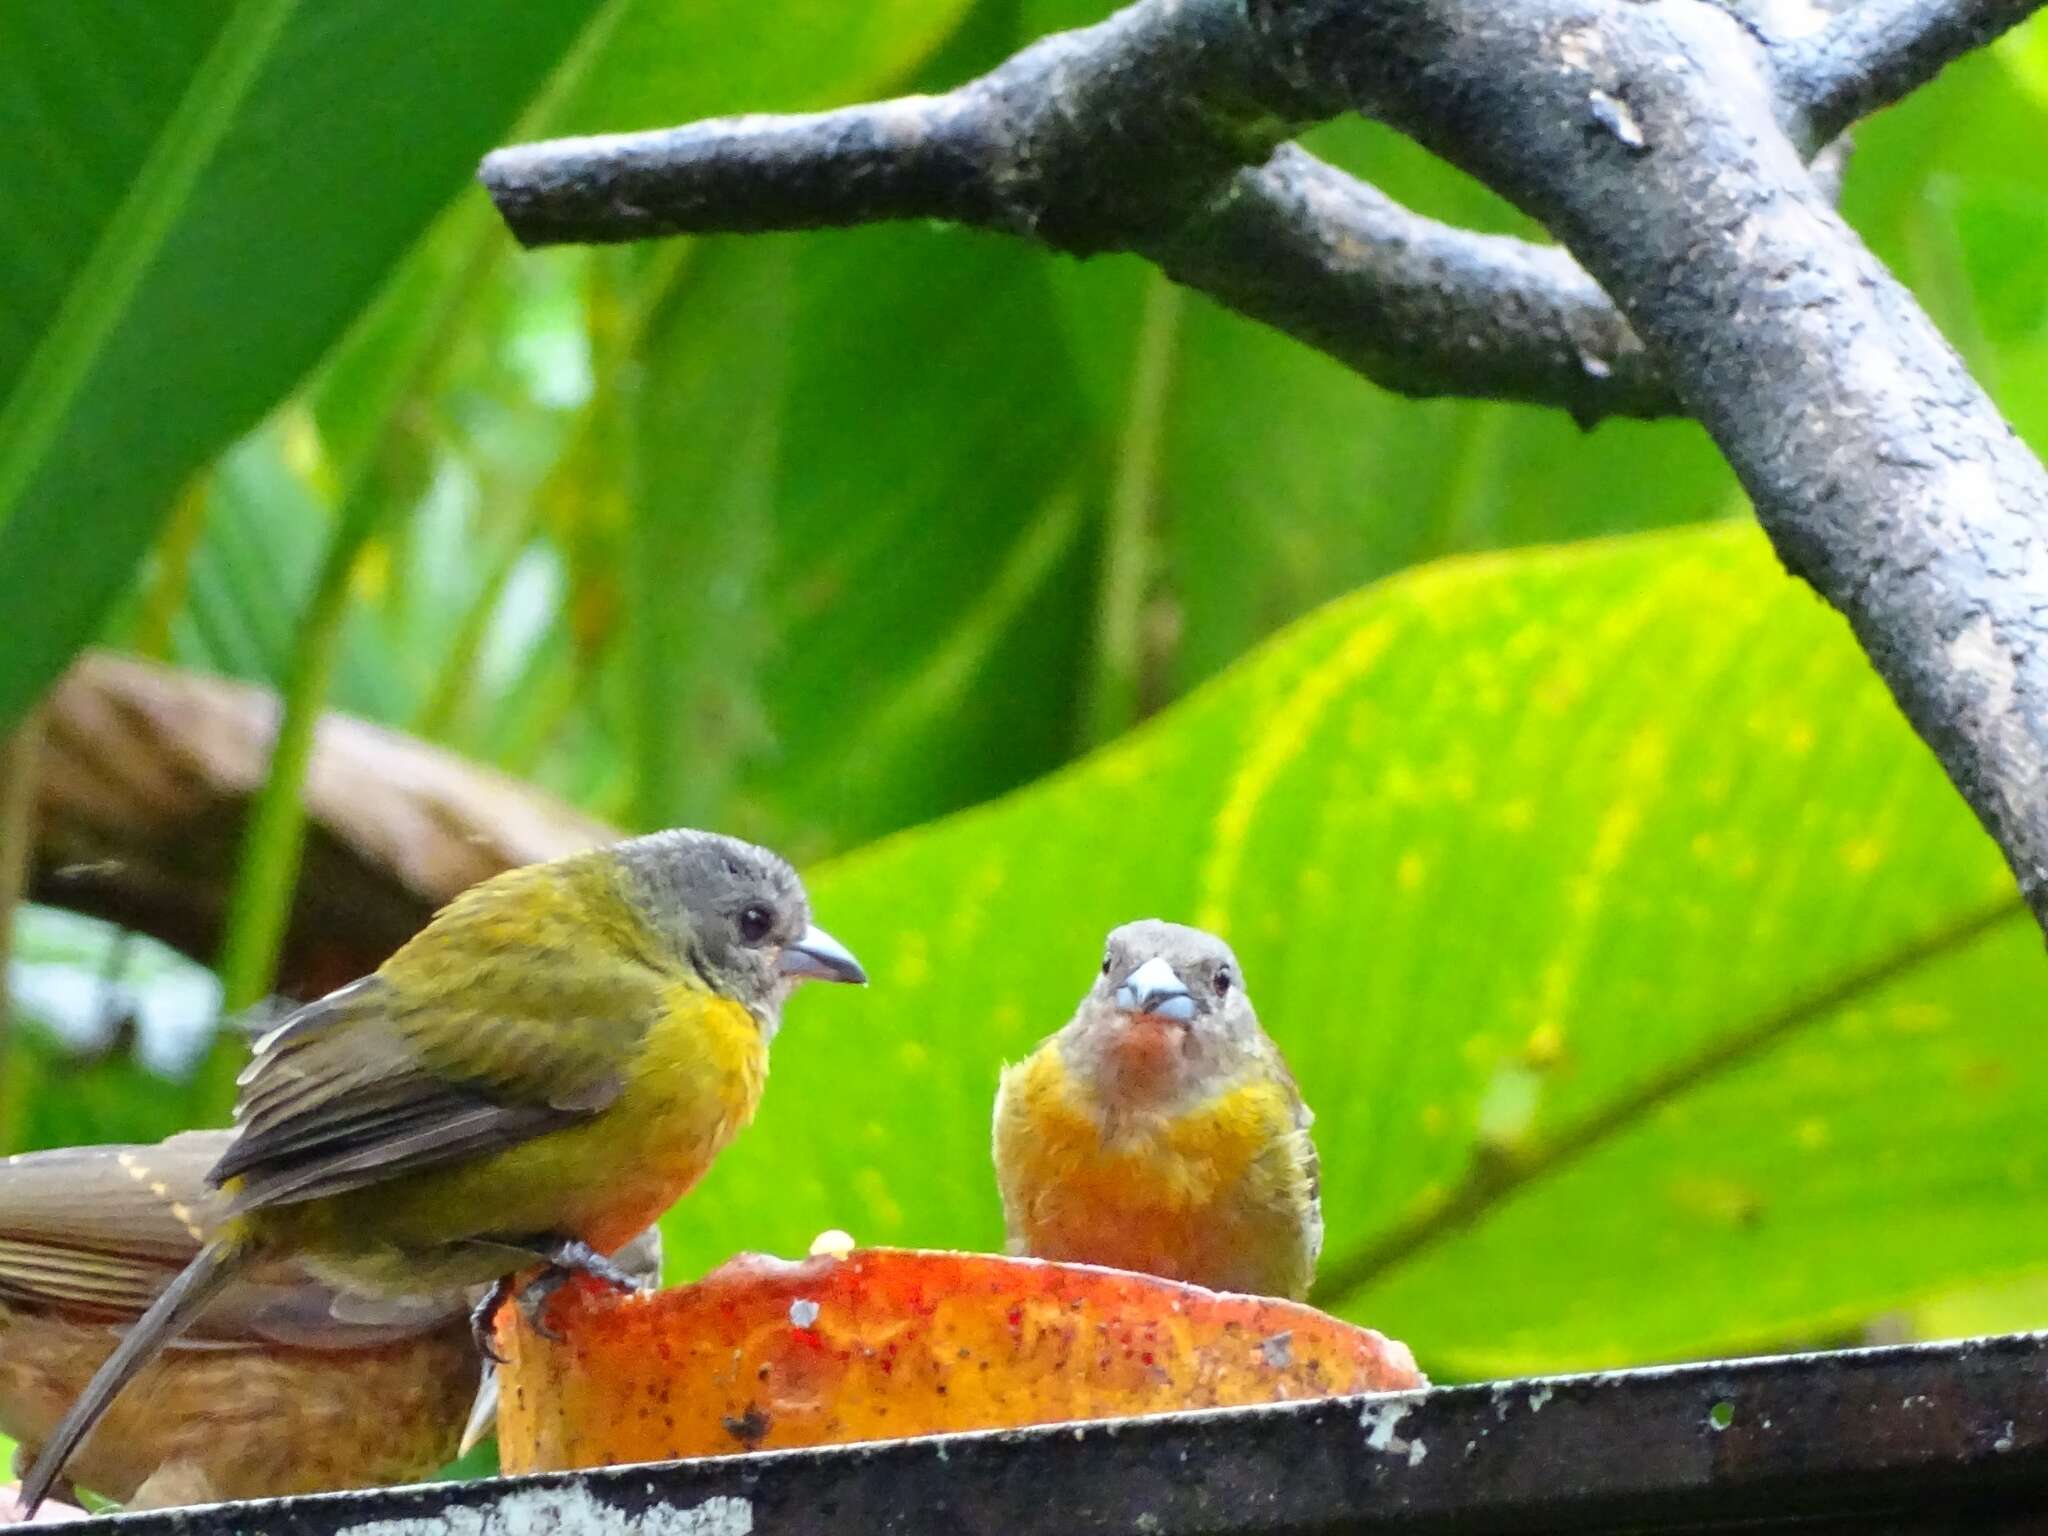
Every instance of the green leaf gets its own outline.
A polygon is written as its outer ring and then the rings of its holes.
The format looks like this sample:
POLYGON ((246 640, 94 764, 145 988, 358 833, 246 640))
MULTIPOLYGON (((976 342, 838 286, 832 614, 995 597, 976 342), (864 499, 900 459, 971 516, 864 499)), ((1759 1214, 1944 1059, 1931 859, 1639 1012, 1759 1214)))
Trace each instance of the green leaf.
POLYGON ((1783 573, 1754 529, 1731 525, 1440 563, 1320 609, 1135 734, 1029 791, 814 871, 814 910, 868 964, 872 990, 797 998, 759 1122, 669 1223, 680 1267, 691 1271, 743 1245, 799 1253, 819 1229, 844 1226, 864 1242, 992 1247, 1001 1238, 986 1129, 997 1068, 1068 1017, 1112 924, 1149 914, 1220 929, 1239 949, 1250 990, 1315 1107, 1330 1231, 1324 1271, 1354 1276, 1334 1306, 1402 1337, 1450 1373, 1601 1365, 1804 1337, 2032 1260, 2048 1154, 2032 1131, 2048 1098, 2043 960, 2000 859, 1901 718, 1839 620, 1783 573))
POLYGON ((2036 21, 1990 49, 1957 62, 1932 85, 1859 128, 1843 203, 1845 211, 1875 250, 1914 291, 2022 436, 2040 452, 2048 437, 2048 278, 2038 255, 2048 231, 2048 176, 2037 159, 2010 154, 2009 145, 2048 140, 2048 27, 2036 21))
POLYGON ((219 462, 210 486, 202 532, 192 553, 186 602, 173 629, 174 661, 272 687, 281 682, 292 643, 293 623, 311 588, 331 521, 329 510, 288 463, 283 422, 273 422, 242 440, 219 462))
POLYGON ((2001 39, 1994 47, 1995 55, 2011 73, 2018 84, 2048 109, 2048 27, 2036 20, 2031 24, 2018 27, 2001 39))
POLYGON ((1142 347, 1135 287, 1158 279, 1133 260, 1050 266, 1081 376, 1094 380, 1100 455, 1116 476, 1100 499, 1116 505, 1136 454, 1152 454, 1142 515, 1152 552, 1145 602, 1158 613, 1146 695, 1171 697, 1206 678, 1285 622, 1372 579, 1444 554, 1655 527, 1721 516, 1738 506, 1733 480, 1705 435, 1691 424, 1611 422, 1588 435, 1559 413, 1468 401, 1415 402, 1381 391, 1336 363, 1194 294, 1184 296, 1164 389, 1140 390, 1142 347))
POLYGON ((2027 1331, 2039 1328, 2043 1317, 2048 1317, 2048 1267, 2036 1266, 2011 1279, 1928 1298, 1912 1309, 1908 1318, 1913 1336, 1932 1339, 1969 1337, 1982 1334, 2027 1331))
POLYGON ((320 356, 534 88, 592 10, 595 0, 458 0, 428 7, 377 0, 339 12, 294 0, 171 0, 146 11, 111 0, 12 9, 0 26, 0 218, 10 231, 0 277, 0 607, 37 614, 0 649, 0 727, 19 713, 93 631, 191 472, 245 428, 320 356))
POLYGON ((794 111, 826 107, 856 100, 913 67, 936 47, 968 9, 968 0, 876 0, 852 7, 829 0, 705 0, 609 0, 600 49, 547 126, 550 133, 595 133, 661 127, 709 116, 756 111, 794 111))
POLYGON ((1072 494, 1081 405, 1066 372, 1041 258, 1011 242, 885 227, 820 241, 707 242, 648 345, 629 578, 636 590, 635 719, 643 725, 637 823, 737 823, 792 849, 845 845, 1016 786, 1069 756, 1088 610, 1087 527, 1072 494))

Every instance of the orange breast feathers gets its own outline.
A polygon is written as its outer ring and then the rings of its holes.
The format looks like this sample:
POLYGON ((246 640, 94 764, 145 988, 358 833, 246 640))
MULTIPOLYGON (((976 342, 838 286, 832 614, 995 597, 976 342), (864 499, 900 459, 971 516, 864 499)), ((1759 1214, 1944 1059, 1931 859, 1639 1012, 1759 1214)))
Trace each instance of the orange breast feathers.
MULTIPOLYGON (((1294 1297, 1305 1294, 1312 1276, 1320 1229, 1313 1155, 1293 1092, 1285 1080, 1265 1073, 1239 1077, 1191 1105, 1159 1110, 1116 1108, 1068 1069, 1056 1042, 1048 1041, 1026 1061, 1004 1071, 995 1115, 995 1157, 1012 1251, 1048 1259, 1108 1265, 1227 1290, 1294 1297)), ((1141 1078, 1148 1063, 1141 1045, 1121 1067, 1141 1078)))

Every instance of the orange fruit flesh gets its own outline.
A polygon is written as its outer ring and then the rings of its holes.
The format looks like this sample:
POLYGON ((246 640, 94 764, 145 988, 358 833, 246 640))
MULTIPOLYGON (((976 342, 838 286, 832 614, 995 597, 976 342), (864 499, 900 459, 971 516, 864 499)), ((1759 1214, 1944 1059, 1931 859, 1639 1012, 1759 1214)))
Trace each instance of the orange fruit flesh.
POLYGON ((541 1337, 508 1305, 497 1322, 504 1369, 499 1441, 505 1472, 563 1469, 1401 1389, 1424 1385, 1405 1346, 1297 1303, 1227 1294, 1120 1271, 975 1254, 872 1249, 793 1262, 743 1254, 695 1285, 626 1297, 587 1280, 566 1287, 552 1299, 545 1322, 560 1338, 541 1337))

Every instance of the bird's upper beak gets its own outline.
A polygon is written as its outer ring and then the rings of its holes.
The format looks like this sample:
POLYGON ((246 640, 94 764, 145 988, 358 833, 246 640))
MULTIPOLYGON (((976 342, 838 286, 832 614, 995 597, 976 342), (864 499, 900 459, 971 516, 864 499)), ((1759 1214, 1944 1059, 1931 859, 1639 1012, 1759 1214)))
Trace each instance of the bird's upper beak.
POLYGON ((799 939, 785 946, 779 960, 780 973, 794 980, 813 979, 860 984, 865 984, 868 978, 860 964, 849 950, 816 925, 810 925, 799 939))
POLYGON ((1116 990, 1116 1002, 1119 1009, 1127 1013, 1150 1015, 1185 1024, 1192 1019, 1196 1010, 1195 1000, 1176 972, 1163 958, 1155 956, 1137 967, 1116 990))

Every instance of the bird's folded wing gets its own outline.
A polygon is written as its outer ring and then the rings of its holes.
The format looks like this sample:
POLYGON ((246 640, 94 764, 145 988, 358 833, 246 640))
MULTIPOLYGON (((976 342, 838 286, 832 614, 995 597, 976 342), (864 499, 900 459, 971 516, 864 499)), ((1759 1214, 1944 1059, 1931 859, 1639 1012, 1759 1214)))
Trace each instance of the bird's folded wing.
POLYGON ((1291 1102, 1293 1125, 1299 1144, 1309 1218, 1307 1241, 1311 1265, 1319 1258, 1326 1235, 1321 1205, 1321 1174, 1319 1154, 1309 1133, 1315 1118, 1302 1096, 1289 1068, 1276 1047, 1271 1047, 1271 1058, 1291 1102))
POLYGON ((659 1000, 648 981, 628 976, 606 997, 612 1017, 595 1022, 558 1018, 550 1003, 546 957, 535 957, 513 990, 492 996, 484 986, 404 999, 380 976, 366 979, 304 1008, 262 1041, 244 1078, 238 1132, 210 1176, 217 1185, 234 1181, 229 1213, 321 1198, 376 1184, 412 1170, 459 1163, 591 1117, 612 1104, 624 1086, 619 1066, 659 1000))

